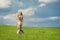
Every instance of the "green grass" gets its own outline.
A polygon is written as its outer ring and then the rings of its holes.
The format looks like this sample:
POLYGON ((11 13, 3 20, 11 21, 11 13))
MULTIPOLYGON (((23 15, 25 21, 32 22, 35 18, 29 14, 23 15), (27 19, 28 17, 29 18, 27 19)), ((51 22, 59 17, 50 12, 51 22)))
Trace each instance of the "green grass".
POLYGON ((34 27, 23 27, 24 32, 25 33, 20 35, 16 34, 17 29, 16 26, 12 26, 0 25, 0 40, 60 40, 60 28, 46 28, 34 27))

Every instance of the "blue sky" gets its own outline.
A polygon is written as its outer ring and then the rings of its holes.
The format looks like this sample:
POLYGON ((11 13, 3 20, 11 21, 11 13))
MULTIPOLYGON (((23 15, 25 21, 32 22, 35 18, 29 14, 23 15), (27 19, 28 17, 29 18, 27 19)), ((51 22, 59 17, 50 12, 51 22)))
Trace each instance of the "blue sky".
POLYGON ((0 24, 12 25, 16 25, 16 19, 15 21, 16 17, 16 16, 18 12, 18 11, 22 10, 24 19, 23 21, 23 25, 28 26, 35 26, 48 27, 60 27, 60 0, 0 0, 0 24))

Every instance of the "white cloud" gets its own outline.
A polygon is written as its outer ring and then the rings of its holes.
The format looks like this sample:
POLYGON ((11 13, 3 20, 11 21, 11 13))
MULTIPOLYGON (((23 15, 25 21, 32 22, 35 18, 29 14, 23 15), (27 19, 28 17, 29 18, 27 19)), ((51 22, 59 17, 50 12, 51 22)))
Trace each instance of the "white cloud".
POLYGON ((48 17, 46 18, 30 18, 29 21, 34 22, 43 22, 51 20, 52 21, 60 20, 60 17, 48 17))
POLYGON ((29 21, 34 22, 43 22, 47 20, 44 18, 30 18, 29 21))
POLYGON ((41 4, 37 6, 39 7, 44 7, 49 3, 53 3, 59 1, 57 0, 39 0, 39 4, 40 2, 41 4))
MULTIPOLYGON (((33 18, 29 17, 27 20, 25 17, 24 22, 43 22, 51 20, 51 21, 55 21, 60 20, 60 17, 56 16, 52 17, 50 17, 44 18, 33 18)), ((18 14, 9 14, 5 16, 1 16, 0 18, 7 19, 8 21, 8 19, 12 21, 15 20, 16 20, 16 15, 18 14)))
POLYGON ((16 14, 9 14, 5 16, 3 16, 3 19, 15 20, 16 16, 16 14))
POLYGON ((43 3, 38 6, 39 7, 45 7, 46 5, 47 4, 43 3))
POLYGON ((3 21, 5 25, 16 25, 16 14, 9 14, 4 16, 2 16, 4 15, 0 16, 0 23, 2 19, 3 20, 2 23, 3 21))
MULTIPOLYGON (((23 13, 23 15, 28 16, 26 17, 31 16, 35 14, 35 8, 28 8, 26 9, 21 9, 17 11, 22 11, 23 13)), ((3 19, 15 20, 17 14, 16 13, 14 14, 8 14, 4 16, 3 15, 3 19)))
POLYGON ((39 0, 39 2, 47 3, 51 3, 59 1, 57 0, 39 0))
POLYGON ((9 5, 11 4, 11 0, 0 0, 0 8, 6 8, 11 7, 9 5))
POLYGON ((5 25, 17 25, 15 23, 11 24, 7 23, 9 24, 6 23, 5 25))
POLYGON ((26 9, 20 9, 17 11, 22 11, 23 13, 23 15, 30 16, 34 15, 36 10, 36 8, 30 7, 26 9))
POLYGON ((58 16, 54 17, 50 17, 47 19, 54 20, 60 20, 60 17, 56 17, 58 16))
MULTIPOLYGON (((56 16, 52 17, 50 17, 44 18, 31 18, 33 17, 25 18, 24 21, 26 23, 32 22, 31 23, 33 22, 34 23, 42 22, 40 23, 50 21, 56 21, 60 20, 60 17, 56 16)), ((3 18, 5 20, 11 20, 8 22, 11 22, 11 24, 6 24, 8 25, 12 25, 12 22, 16 24, 15 21, 16 23, 15 19, 16 21, 16 14, 7 14, 9 15, 1 16, 0 17, 1 18, 3 18)))

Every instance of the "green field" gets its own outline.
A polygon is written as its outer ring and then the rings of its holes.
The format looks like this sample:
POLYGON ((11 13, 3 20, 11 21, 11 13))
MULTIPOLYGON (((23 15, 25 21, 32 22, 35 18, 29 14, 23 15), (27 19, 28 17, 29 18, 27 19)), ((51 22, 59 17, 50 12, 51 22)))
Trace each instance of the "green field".
POLYGON ((12 26, 0 25, 0 40, 60 40, 60 28, 46 28, 34 27, 23 27, 24 32, 25 33, 20 35, 16 34, 16 32, 17 30, 15 29, 17 29, 16 26, 12 26))

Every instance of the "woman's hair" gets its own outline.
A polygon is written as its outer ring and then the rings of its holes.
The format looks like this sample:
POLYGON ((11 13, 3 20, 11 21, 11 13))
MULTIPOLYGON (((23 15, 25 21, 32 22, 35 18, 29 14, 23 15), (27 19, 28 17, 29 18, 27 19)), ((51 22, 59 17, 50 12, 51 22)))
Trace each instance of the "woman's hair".
POLYGON ((19 13, 18 11, 18 16, 22 16, 22 11, 20 11, 19 13))
POLYGON ((22 11, 21 14, 22 16, 22 11))
POLYGON ((18 11, 18 14, 16 18, 16 20, 18 20, 22 19, 23 21, 23 15, 21 10, 19 13, 18 11))

